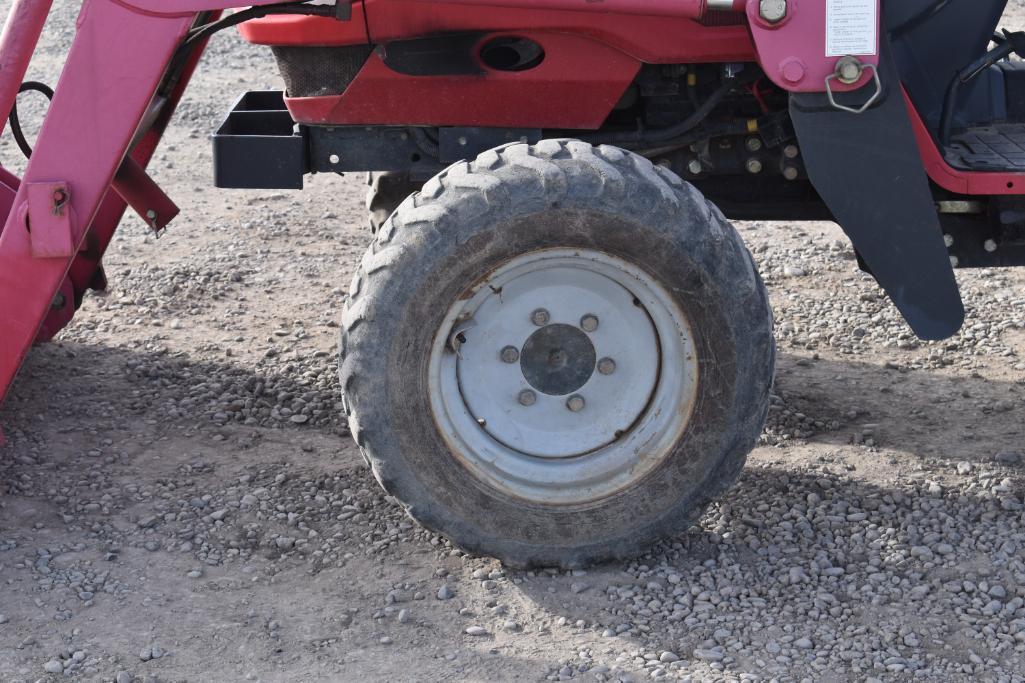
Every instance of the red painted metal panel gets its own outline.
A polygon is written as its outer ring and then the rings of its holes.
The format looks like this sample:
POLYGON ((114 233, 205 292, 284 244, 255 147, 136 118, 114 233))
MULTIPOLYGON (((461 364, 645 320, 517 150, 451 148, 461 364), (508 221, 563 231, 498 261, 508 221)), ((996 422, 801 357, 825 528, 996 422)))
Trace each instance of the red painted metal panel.
POLYGON ((362 1, 352 4, 352 18, 348 21, 340 21, 325 17, 287 15, 271 16, 246 22, 237 27, 244 40, 254 44, 284 46, 331 46, 368 44, 369 40, 362 1))
MULTIPOLYGON (((643 62, 656 63, 738 62, 755 60, 755 52, 747 26, 705 26, 685 16, 649 16, 632 13, 629 8, 618 14, 594 11, 577 11, 465 5, 445 0, 422 2, 415 0, 364 0, 371 42, 380 43, 450 32, 480 31, 489 32, 517 32, 532 31, 573 33, 605 43, 643 62)), ((243 37, 255 43, 273 45, 351 45, 367 43, 367 38, 348 23, 322 17, 268 17, 247 22, 240 27, 243 37)))
POLYGON ((23 224, 29 235, 31 248, 31 255, 35 258, 72 258, 76 252, 79 239, 76 231, 83 228, 74 224, 71 213, 70 194, 67 184, 63 182, 28 182, 24 184, 26 202, 19 207, 19 215, 15 217, 23 224))
MULTIPOLYGON (((838 61, 843 55, 829 56, 827 46, 827 6, 824 0, 796 2, 792 0, 787 4, 788 12, 786 18, 774 24, 764 21, 759 15, 759 2, 750 2, 747 6, 748 20, 760 62, 767 76, 779 87, 792 92, 824 92, 827 77, 834 73, 838 61)), ((874 40, 869 51, 856 55, 863 64, 878 65, 880 9, 876 0, 874 40)), ((847 86, 837 81, 831 82, 831 88, 838 92, 846 92, 859 89, 873 80, 871 71, 867 69, 858 81, 847 86)))
MULTIPOLYGON (((685 16, 648 16, 632 13, 627 8, 621 13, 547 10, 516 7, 492 7, 412 0, 365 0, 371 40, 376 43, 443 32, 460 31, 551 31, 568 32, 593 38, 647 63, 677 63, 755 61, 755 52, 747 26, 707 27, 685 16)), ((606 3, 593 3, 600 7, 606 3)))
POLYGON ((475 126, 598 128, 635 77, 641 65, 638 61, 604 44, 574 35, 529 33, 525 35, 541 43, 546 55, 544 61, 533 69, 517 72, 488 71, 485 76, 411 76, 400 74, 388 68, 376 53, 372 55, 342 96, 285 99, 295 121, 312 124, 454 125, 475 126))
MULTIPOLYGON (((495 11, 512 8, 533 11, 544 11, 549 10, 621 15, 640 15, 672 17, 700 18, 706 11, 707 0, 602 0, 598 2, 591 0, 444 0, 447 4, 460 6, 467 9, 495 11)), ((437 5, 437 0, 414 0, 412 1, 437 5)))
POLYGON ((20 180, 0 165, 0 236, 3 232, 3 225, 12 208, 17 191, 20 184, 20 180))
POLYGON ((190 16, 199 12, 221 10, 249 6, 260 6, 279 3, 283 0, 247 0, 243 2, 236 0, 114 0, 128 8, 134 8, 148 14, 160 16, 190 16))

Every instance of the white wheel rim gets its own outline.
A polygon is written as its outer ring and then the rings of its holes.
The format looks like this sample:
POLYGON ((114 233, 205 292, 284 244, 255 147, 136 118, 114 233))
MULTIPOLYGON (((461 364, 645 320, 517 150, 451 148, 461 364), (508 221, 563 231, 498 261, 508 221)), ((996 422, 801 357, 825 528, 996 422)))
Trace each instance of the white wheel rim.
POLYGON ((433 342, 429 367, 430 400, 434 418, 453 455, 479 479, 511 496, 545 504, 578 504, 603 499, 635 484, 663 462, 686 428, 697 395, 698 361, 689 322, 668 292, 643 270, 619 258, 595 250, 553 249, 528 253, 512 259, 460 297, 450 309, 433 342))

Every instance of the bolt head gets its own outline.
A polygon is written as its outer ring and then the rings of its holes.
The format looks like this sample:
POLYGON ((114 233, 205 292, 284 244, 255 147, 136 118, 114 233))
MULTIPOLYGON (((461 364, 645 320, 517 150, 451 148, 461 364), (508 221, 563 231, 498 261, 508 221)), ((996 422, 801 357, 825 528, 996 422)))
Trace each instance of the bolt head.
POLYGON ((984 242, 983 246, 986 252, 992 253, 997 251, 998 245, 996 241, 992 239, 988 239, 984 242))
POLYGON ((807 70, 805 65, 798 58, 790 58, 783 61, 780 65, 780 74, 786 81, 792 84, 796 84, 801 82, 805 78, 807 70))
POLYGON ((506 363, 512 364, 518 362, 520 355, 519 350, 515 347, 510 345, 503 348, 500 353, 501 360, 506 363))
POLYGON ((583 397, 575 394, 569 397, 566 402, 566 407, 573 412, 579 412, 585 408, 585 401, 583 397))
POLYGON ((746 140, 745 145, 748 151, 753 152, 758 152, 763 148, 763 144, 760 138, 755 137, 751 137, 746 140))
POLYGON ((610 375, 614 373, 616 369, 616 364, 613 359, 606 357, 599 360, 597 366, 598 371, 603 375, 610 375))
POLYGON ((957 268, 959 265, 959 260, 957 256, 952 255, 949 257, 951 265, 953 268, 957 268))
POLYGON ((783 153, 785 157, 789 159, 793 159, 799 156, 800 151, 798 145, 788 145, 784 147, 783 153))
POLYGON ((537 400, 537 396, 534 391, 527 389, 521 391, 518 396, 518 402, 524 406, 531 406, 535 404, 537 400))
POLYGON ((783 20, 787 14, 787 4, 786 0, 760 0, 759 9, 759 14, 762 19, 770 23, 777 23, 783 20))
POLYGON ((535 310, 531 314, 531 322, 538 326, 543 326, 548 324, 551 318, 550 314, 546 309, 540 308, 535 310))
POLYGON ((836 75, 841 82, 845 84, 852 84, 856 82, 861 78, 864 68, 860 61, 856 58, 848 56, 842 58, 837 62, 835 71, 836 75))
POLYGON ((783 174, 785 178, 790 181, 796 180, 799 176, 799 172, 797 168, 792 166, 788 166, 783 169, 783 174))
POLYGON ((694 175, 698 175, 703 172, 703 168, 702 164, 699 160, 695 159, 689 162, 688 167, 689 172, 694 175))
POLYGON ((586 333, 594 332, 599 326, 599 318, 593 314, 585 314, 580 321, 580 326, 586 333))
POLYGON ((944 238, 943 236, 945 246, 948 248, 952 247, 954 243, 954 239, 952 235, 948 234, 944 234, 944 238))
POLYGON ((746 168, 748 172, 752 174, 756 174, 761 173, 763 169, 763 165, 760 160, 755 158, 750 158, 746 163, 746 168))

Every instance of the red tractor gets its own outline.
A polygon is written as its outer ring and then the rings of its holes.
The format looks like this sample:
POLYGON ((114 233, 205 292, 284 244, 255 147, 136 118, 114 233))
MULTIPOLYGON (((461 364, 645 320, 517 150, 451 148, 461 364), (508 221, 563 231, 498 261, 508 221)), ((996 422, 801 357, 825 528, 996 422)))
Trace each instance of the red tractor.
POLYGON ((0 208, 7 215, 0 241, 0 398, 32 343, 48 339, 70 320, 86 289, 106 286, 100 259, 124 209, 130 205, 158 232, 178 211, 144 170, 209 37, 229 25, 274 51, 286 89, 243 94, 213 137, 216 185, 224 188, 301 188, 306 173, 369 172, 372 243, 352 281, 342 323, 340 370, 349 429, 380 483, 420 522, 469 549, 518 565, 579 565, 637 554, 654 540, 687 527, 735 481, 766 417, 775 361, 771 311, 756 266, 728 219, 836 220, 849 236, 862 268, 873 275, 920 338, 938 340, 958 332, 965 315, 952 268, 1025 264, 1025 64, 1011 57, 1025 51, 1025 34, 996 31, 1007 0, 350 0, 266 4, 221 16, 229 0, 85 0, 76 40, 34 150, 21 133, 13 104, 22 79, 50 3, 17 0, 0 48, 0 109, 13 112, 11 131, 31 158, 24 179, 3 172, 0 208))

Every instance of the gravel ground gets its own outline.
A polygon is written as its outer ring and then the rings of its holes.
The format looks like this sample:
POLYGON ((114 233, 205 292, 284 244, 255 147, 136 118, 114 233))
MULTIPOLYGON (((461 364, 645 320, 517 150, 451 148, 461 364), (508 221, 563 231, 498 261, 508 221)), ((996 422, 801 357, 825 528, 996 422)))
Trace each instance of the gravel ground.
MULTIPOLYGON (((224 33, 216 41, 153 166, 158 179, 185 210, 163 239, 153 240, 137 218, 127 219, 106 259, 111 291, 87 298, 76 320, 54 343, 35 349, 0 416, 10 442, 0 455, 0 681, 133 680, 676 680, 1025 681, 1025 525, 1023 506, 1025 351, 1025 272, 992 270, 960 273, 969 318, 961 335, 941 343, 918 342, 870 279, 860 273, 839 229, 828 224, 740 224, 772 292, 781 358, 770 421, 739 485, 700 521, 632 563, 580 571, 507 572, 493 559, 470 557, 410 522, 373 481, 343 426, 334 364, 338 317, 352 271, 366 244, 360 178, 313 177, 304 193, 213 191, 208 134, 239 91, 278 86, 269 56, 224 33)), ((53 82, 72 30, 76 6, 60 1, 30 76, 53 82)), ((22 166, 9 135, 0 142, 3 163, 22 166)), ((23 109, 30 120, 42 110, 29 94, 23 109)), ((1015 8, 1007 24, 1021 27, 1025 15, 1015 8)))

